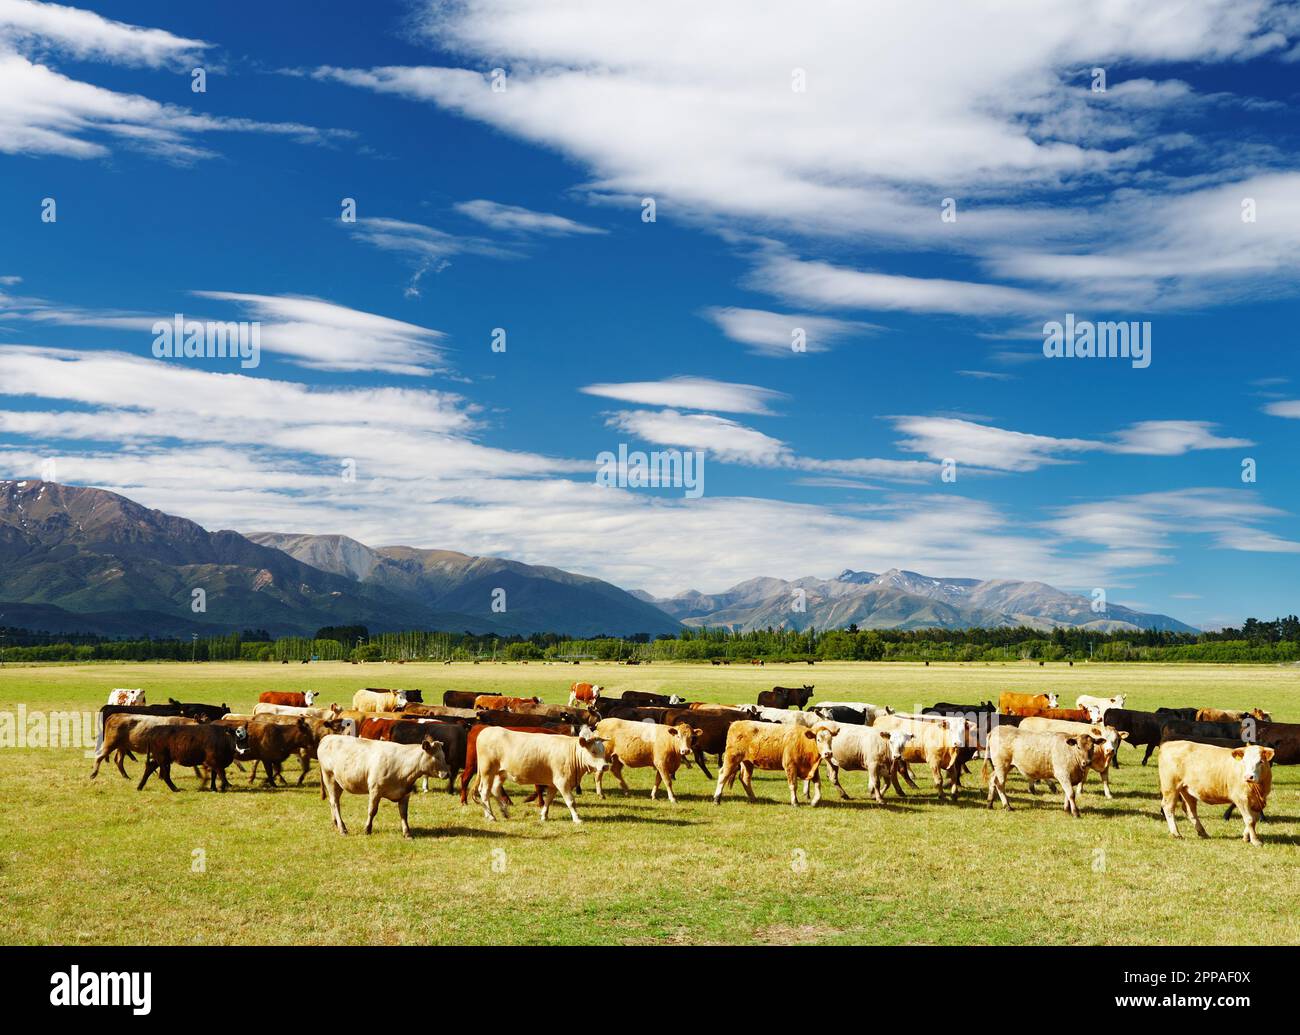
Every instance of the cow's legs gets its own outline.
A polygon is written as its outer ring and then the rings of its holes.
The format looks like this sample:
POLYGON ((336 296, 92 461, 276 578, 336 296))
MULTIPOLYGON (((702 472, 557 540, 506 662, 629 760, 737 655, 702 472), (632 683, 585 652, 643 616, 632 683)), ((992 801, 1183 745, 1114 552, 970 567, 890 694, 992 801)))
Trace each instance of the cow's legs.
POLYGON ((752 782, 754 767, 753 763, 747 760, 743 760, 740 764, 739 774, 741 783, 751 803, 757 800, 753 791, 752 782))
POLYGON ((157 767, 157 763, 152 756, 146 756, 144 771, 140 780, 137 786, 138 791, 143 789, 150 775, 154 772, 157 767))
POLYGON ((1176 808, 1179 798, 1176 789, 1162 794, 1162 810, 1166 819, 1170 832, 1173 837, 1181 839, 1182 836, 1177 827, 1176 808))
POLYGON ((539 798, 540 810, 539 815, 540 821, 544 822, 548 819, 550 805, 556 793, 556 787, 548 785, 544 789, 543 793, 539 798))
POLYGON ((1199 838, 1208 838, 1209 834, 1205 829, 1199 818, 1197 811, 1198 802, 1196 798, 1191 795, 1189 791, 1183 789, 1182 794, 1183 801, 1189 815, 1192 820, 1199 838))
POLYGON ((310 766, 310 758, 305 752, 300 755, 302 770, 299 778, 297 782, 297 786, 302 786, 309 772, 310 766))
POLYGON ((1253 811, 1248 803, 1244 800, 1237 805, 1242 815, 1244 825, 1243 840, 1257 847, 1262 847, 1262 842, 1257 831, 1256 824, 1262 813, 1253 811))
POLYGON ((490 790, 490 794, 496 798, 501 809, 503 818, 509 818, 507 807, 508 797, 505 793, 503 788, 505 775, 502 771, 494 774, 489 784, 490 790))
POLYGON ((253 765, 251 774, 247 783, 251 784, 255 782, 258 774, 258 769, 261 764, 260 760, 255 760, 253 765))
POLYGON ((123 778, 129 778, 128 774, 124 767, 124 756, 129 755, 134 762, 136 760, 134 755, 131 756, 129 751, 119 750, 115 756, 115 762, 117 767, 123 778))
MULTIPOLYGON (((840 773, 841 767, 832 763, 830 769, 832 776, 832 782, 839 792, 842 800, 852 800, 850 796, 843 787, 840 778, 840 773)), ((869 793, 875 785, 875 774, 870 771, 868 775, 869 783, 869 793)))
POLYGON ((705 760, 704 754, 702 750, 696 749, 694 754, 695 762, 699 765, 702 772, 706 779, 713 779, 712 775, 708 770, 705 760))
POLYGON ((919 787, 914 780, 910 772, 910 769, 906 762, 900 761, 899 768, 904 779, 911 788, 919 791, 919 787))
POLYGON ((1154 741, 1147 745, 1145 753, 1141 763, 1144 767, 1148 762, 1157 745, 1154 741))
MULTIPOLYGON (((571 789, 567 783, 559 785, 558 789, 571 815, 572 821, 576 824, 580 824, 583 822, 576 812, 571 789)), ((557 788, 553 786, 548 789, 548 804, 553 797, 557 788)))
POLYGON ((809 803, 811 807, 815 807, 820 801, 822 796, 821 791, 820 766, 812 772, 813 795, 809 803))
POLYGON ((409 792, 402 796, 397 802, 403 837, 408 839, 412 837, 408 820, 409 792))
POLYGON ((161 778, 171 791, 178 793, 179 789, 174 783, 171 777, 171 762, 168 760, 161 763, 158 771, 161 778))
POLYGON ((720 765, 713 800, 714 804, 718 804, 724 790, 730 787, 734 781, 738 771, 739 763, 727 762, 720 765))
POLYGON ((1000 798, 1006 810, 1011 812, 1012 808, 1005 791, 1005 784, 1008 774, 1007 770, 1000 770, 994 765, 990 781, 990 786, 988 798, 988 807, 992 808, 994 804, 994 793, 1000 798))
POLYGON ((371 788, 369 792, 367 822, 364 831, 367 835, 371 834, 374 820, 376 816, 381 798, 376 788, 371 788))
POLYGON ((1075 789, 1073 784, 1066 778, 1060 782, 1063 795, 1063 807, 1065 811, 1075 818, 1080 818, 1080 813, 1075 796, 1075 789))
POLYGON ((347 829, 341 814, 340 804, 343 790, 342 786, 330 776, 323 776, 328 792, 332 815, 334 824, 340 835, 346 836, 347 829))
MULTIPOLYGON (((618 780, 622 789, 630 792, 631 789, 623 775, 624 767, 624 763, 615 755, 609 766, 610 771, 618 780)), ((597 773, 598 776, 603 774, 597 773)))
POLYGON ((786 770, 788 784, 790 795, 790 805, 798 807, 798 775, 796 770, 792 764, 786 770))

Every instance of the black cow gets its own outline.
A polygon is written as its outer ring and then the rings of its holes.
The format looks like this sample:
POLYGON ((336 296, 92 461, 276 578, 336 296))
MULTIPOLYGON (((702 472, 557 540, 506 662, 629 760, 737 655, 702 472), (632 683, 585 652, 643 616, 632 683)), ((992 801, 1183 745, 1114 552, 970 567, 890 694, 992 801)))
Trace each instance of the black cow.
POLYGON ((865 713, 858 709, 841 706, 819 706, 813 710, 828 720, 843 724, 865 725, 865 713))
POLYGON ((214 721, 231 712, 229 704, 212 705, 190 702, 181 702, 169 697, 169 706, 179 709, 178 714, 182 716, 200 721, 214 721))
POLYGON ((998 711, 996 705, 991 701, 986 701, 978 704, 961 704, 945 702, 940 702, 922 710, 923 714, 933 713, 938 714, 958 714, 992 712, 998 711))
POLYGON ((628 690, 622 693, 621 697, 617 699, 627 704, 636 705, 671 707, 684 706, 687 702, 683 698, 674 702, 672 698, 679 695, 668 695, 642 691, 628 690))
POLYGON ((1120 732, 1128 732, 1127 743, 1136 748, 1145 745, 1147 749, 1141 763, 1146 765, 1151 755, 1159 744, 1163 725, 1167 720, 1156 713, 1120 708, 1109 708, 1103 713, 1102 723, 1120 732))
POLYGON ((1155 714, 1163 721, 1175 720, 1182 721, 1196 721, 1199 709, 1195 708, 1166 708, 1162 707, 1156 709, 1155 714))
POLYGON ((758 694, 757 701, 758 706, 787 709, 792 706, 801 711, 813 696, 814 685, 805 685, 800 688, 775 687, 770 691, 762 691, 758 694))

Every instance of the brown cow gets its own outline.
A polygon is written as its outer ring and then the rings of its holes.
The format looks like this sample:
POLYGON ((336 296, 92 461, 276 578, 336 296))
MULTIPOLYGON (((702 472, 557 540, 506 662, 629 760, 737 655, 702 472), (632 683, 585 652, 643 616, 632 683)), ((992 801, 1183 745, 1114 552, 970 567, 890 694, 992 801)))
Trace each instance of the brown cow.
POLYGON ((799 688, 774 687, 771 691, 761 691, 758 695, 756 703, 762 707, 769 707, 783 709, 794 707, 802 710, 813 696, 814 685, 804 685, 799 688))
MULTIPOLYGON (((314 720, 303 717, 295 718, 263 715, 255 717, 247 723, 247 743, 243 757, 265 765, 265 782, 273 788, 277 780, 286 784, 282 772, 283 763, 290 757, 306 751, 314 752, 321 737, 340 728, 339 720, 314 720)), ((307 773, 308 764, 306 759, 298 782, 300 786, 307 773)), ((256 765, 248 782, 253 782, 257 776, 256 765)))
POLYGON ((1257 708, 1246 711, 1223 710, 1212 708, 1203 708, 1197 710, 1195 721, 1206 722, 1240 722, 1247 718, 1252 718, 1258 721, 1271 722, 1271 715, 1257 708))
MULTIPOLYGON (((1057 693, 1031 694, 1012 692, 1004 692, 1000 694, 998 711, 1004 714, 1025 716, 1032 715, 1040 715, 1044 709, 1056 709, 1060 705, 1057 693)), ((1086 713, 1081 721, 1090 721, 1086 713)))
POLYGON ((542 704, 541 697, 522 698, 491 694, 480 694, 475 699, 473 707, 477 709, 498 710, 510 711, 522 704, 542 704))
MULTIPOLYGON (((654 767, 655 780, 650 797, 654 799, 661 784, 666 786, 668 801, 675 804, 677 800, 673 792, 673 779, 682 762, 693 752, 696 739, 701 732, 685 723, 669 726, 611 718, 602 720, 597 727, 597 733, 606 743, 606 756, 610 771, 624 790, 631 790, 622 775, 624 767, 654 767)), ((603 798, 602 772, 596 775, 596 793, 603 798)))
POLYGON ((1272 748, 1275 753, 1271 764, 1278 765, 1291 765, 1300 764, 1300 724, 1293 723, 1261 722, 1254 723, 1253 731, 1247 723, 1243 721, 1243 736, 1265 746, 1272 748))
POLYGON ((300 707, 312 707, 315 699, 319 696, 319 692, 310 690, 303 692, 286 692, 266 691, 259 694, 258 703, 262 703, 300 707))
POLYGON ((814 788, 810 803, 813 807, 821 800, 820 763, 832 760, 833 729, 824 724, 814 728, 800 726, 747 721, 740 721, 732 724, 728 734, 724 755, 713 797, 713 804, 719 804, 723 791, 731 786, 738 775, 750 801, 756 801, 752 786, 753 769, 783 770, 787 777, 791 806, 798 806, 797 788, 799 780, 811 780, 814 788))
MULTIPOLYGON (((454 793, 454 780, 465 763, 467 734, 466 728, 462 724, 441 722, 434 719, 410 719, 370 718, 363 721, 358 732, 359 737, 404 744, 419 744, 428 736, 441 744, 448 769, 448 793, 454 793)), ((423 790, 428 791, 428 778, 426 776, 423 790)))
POLYGON ((474 707, 474 701, 479 695, 479 691, 468 691, 446 690, 443 695, 443 706, 469 709, 474 707))
POLYGON ((572 707, 579 703, 590 705, 600 698, 604 688, 598 685, 587 682, 575 682, 571 685, 568 705, 572 707))
POLYGON ((105 758, 116 752, 114 761, 123 778, 130 778, 124 767, 124 757, 129 756, 133 762, 137 759, 133 751, 144 751, 144 735, 148 730, 160 725, 193 725, 197 720, 179 716, 140 715, 124 713, 111 714, 104 725, 102 740, 95 758, 95 764, 89 778, 95 779, 105 758))
POLYGON ((228 789, 226 770, 247 743, 247 733, 243 727, 227 727, 219 721, 214 723, 187 725, 162 725, 150 729, 143 738, 142 748, 146 753, 145 769, 136 790, 142 790, 154 770, 173 793, 179 790, 171 780, 171 766, 175 764, 187 767, 203 766, 207 771, 210 790, 216 791, 219 777, 221 791, 228 789))

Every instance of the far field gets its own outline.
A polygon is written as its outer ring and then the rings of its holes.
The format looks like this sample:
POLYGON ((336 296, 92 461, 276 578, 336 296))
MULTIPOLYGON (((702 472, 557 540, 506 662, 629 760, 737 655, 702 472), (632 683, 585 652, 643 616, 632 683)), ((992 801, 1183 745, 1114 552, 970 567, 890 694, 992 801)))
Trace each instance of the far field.
MULTIPOLYGON (((918 770, 923 792, 879 806, 866 800, 864 774, 845 774, 853 801, 841 803, 832 786, 818 809, 789 807, 781 773, 755 780, 762 803, 748 805, 738 785, 714 808, 709 784, 695 768, 678 774, 679 805, 649 801, 649 770, 629 770, 634 796, 614 790, 602 804, 588 787, 577 803, 586 824, 575 828, 557 802, 547 825, 519 803, 508 821, 492 824, 439 789, 412 799, 413 841, 401 839, 394 805, 382 804, 372 837, 363 836, 364 800, 345 795, 346 840, 333 831, 313 773, 306 783, 273 791, 251 786, 232 768, 230 793, 200 792, 191 773, 179 775, 177 795, 155 780, 142 792, 108 765, 93 784, 79 748, 0 748, 0 943, 244 944, 265 943, 786 943, 887 944, 1300 943, 1300 769, 1277 768, 1260 850, 1240 842, 1241 823, 1208 806, 1201 811, 1212 840, 1174 842, 1158 820, 1156 762, 1144 769, 1127 747, 1108 803, 1093 778, 1084 788, 1082 820, 1071 820, 1052 796, 1030 797, 1018 776, 1010 784, 1017 812, 985 811, 977 761, 961 801, 938 803, 918 770)), ((546 665, 534 664, 121 664, 0 667, 0 712, 97 710, 111 687, 145 687, 151 704, 173 696, 250 710, 260 690, 315 688, 344 703, 358 687, 419 687, 432 704, 449 688, 539 695, 561 703, 575 678, 624 689, 680 692, 694 700, 751 701, 759 689, 810 682, 822 699, 859 699, 906 708, 941 700, 995 699, 1000 690, 1055 690, 1071 705, 1076 694, 1127 692, 1133 708, 1167 705, 1263 706, 1279 720, 1300 721, 1300 668, 1239 666, 866 664, 687 666, 546 665)))

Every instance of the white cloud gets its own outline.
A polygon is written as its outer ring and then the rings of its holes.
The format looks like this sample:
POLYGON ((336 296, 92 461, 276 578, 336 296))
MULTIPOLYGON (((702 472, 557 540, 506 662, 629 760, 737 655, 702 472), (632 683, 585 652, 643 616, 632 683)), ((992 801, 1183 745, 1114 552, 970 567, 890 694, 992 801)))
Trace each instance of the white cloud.
POLYGON ((620 411, 607 420, 611 427, 653 443, 704 450, 711 456, 725 463, 737 463, 755 466, 780 466, 789 462, 789 449, 784 443, 733 420, 706 413, 685 414, 672 410, 652 411, 620 411))
POLYGON ((442 366, 442 351, 437 343, 443 336, 442 332, 379 315, 355 310, 321 299, 297 296, 274 296, 218 291, 195 291, 199 297, 239 304, 262 322, 261 335, 262 349, 284 355, 296 365, 322 370, 351 371, 371 370, 404 375, 425 375, 442 366))
POLYGON ((883 274, 847 268, 820 261, 801 260, 784 254, 772 253, 761 257, 748 279, 750 286, 800 304, 831 308, 979 315, 1037 312, 1055 305, 1050 296, 995 284, 883 274))
POLYGON ((1102 439, 1060 438, 1003 429, 965 419, 942 416, 899 416, 888 418, 897 430, 908 436, 898 443, 900 449, 921 453, 936 459, 951 458, 961 464, 1001 471, 1029 472, 1046 465, 1065 463, 1083 453, 1098 452, 1152 456, 1178 456, 1194 450, 1244 447, 1253 444, 1247 439, 1218 437, 1213 431, 1215 423, 1200 421, 1141 421, 1102 439))
POLYGON ((603 234, 608 232, 555 214, 538 212, 524 208, 483 199, 477 199, 455 204, 455 210, 468 217, 500 231, 548 235, 603 234))
POLYGON ((1300 399, 1294 400, 1283 400, 1271 403, 1264 407, 1264 411, 1270 415, 1290 419, 1300 419, 1300 399))
POLYGON ((804 352, 828 351, 837 340, 855 335, 873 334, 883 329, 876 325, 807 314, 785 314, 751 308, 733 307, 711 307, 704 312, 730 339, 749 346, 754 354, 768 356, 788 356, 797 355, 794 349, 796 332, 802 330, 804 352))
POLYGON ((18 49, 25 47, 50 47, 81 60, 95 60, 160 67, 191 60, 212 45, 203 41, 179 37, 162 29, 144 28, 108 19, 90 11, 67 6, 23 0, 0 0, 0 43, 18 49))
POLYGON ((15 0, 0 0, 0 153, 62 156, 83 159, 107 156, 111 144, 125 144, 181 165, 212 156, 212 152, 194 141, 195 136, 215 132, 243 132, 285 136, 309 144, 352 137, 350 132, 295 123, 269 123, 245 118, 204 115, 178 105, 161 103, 139 94, 121 93, 68 77, 42 61, 47 51, 81 60, 153 67, 180 66, 196 61, 211 44, 177 37, 163 30, 135 27, 74 8, 15 0))
POLYGON ((770 404, 784 397, 783 393, 753 385, 724 382, 705 378, 682 376, 660 381, 592 384, 579 389, 586 394, 642 405, 751 414, 771 414, 770 404))

